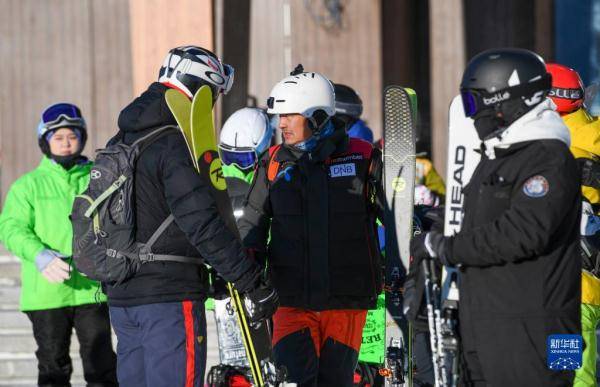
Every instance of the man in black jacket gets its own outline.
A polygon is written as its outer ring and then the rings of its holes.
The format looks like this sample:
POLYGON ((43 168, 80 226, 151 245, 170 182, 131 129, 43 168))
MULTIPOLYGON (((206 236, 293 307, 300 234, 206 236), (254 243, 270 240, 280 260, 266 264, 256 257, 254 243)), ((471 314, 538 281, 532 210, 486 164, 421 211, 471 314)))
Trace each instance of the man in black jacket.
MULTIPOLYGON (((118 338, 118 380, 122 386, 202 386, 206 357, 206 325, 204 309, 207 287, 207 275, 205 266, 165 261, 145 263, 134 276, 123 283, 106 287, 112 323, 118 338)), ((218 213, 215 201, 207 185, 194 168, 184 139, 179 130, 175 129, 166 135, 160 137, 145 149, 138 159, 135 174, 136 240, 145 243, 171 213, 175 220, 153 245, 153 253, 194 257, 208 263, 255 304, 255 319, 268 318, 276 308, 278 296, 268 297, 272 289, 263 281, 261 267, 247 256, 239 241, 227 228, 218 213)), ((161 69, 159 83, 154 83, 120 113, 118 124, 121 131, 110 141, 122 141, 129 144, 160 127, 176 124, 165 101, 165 91, 173 87, 191 98, 202 85, 211 86, 215 98, 228 91, 233 79, 233 69, 223 63, 210 51, 194 46, 174 48, 169 52, 161 69)))
POLYGON ((483 52, 472 59, 465 70, 461 86, 461 92, 466 115, 472 117, 482 145, 482 159, 465 191, 464 220, 461 232, 450 238, 434 231, 414 239, 411 248, 416 263, 424 257, 437 258, 443 263, 460 267, 460 304, 459 311, 463 366, 460 377, 464 385, 485 386, 565 386, 572 384, 573 371, 553 371, 546 363, 546 339, 553 334, 580 334, 580 278, 581 262, 577 251, 580 214, 579 173, 575 162, 568 148, 570 139, 568 131, 546 97, 551 85, 543 60, 535 53, 518 49, 499 49, 483 52))
POLYGON ((330 118, 335 114, 333 85, 321 74, 309 72, 295 72, 275 85, 268 102, 269 113, 276 114, 285 144, 273 147, 260 159, 239 226, 245 245, 268 255, 268 266, 274 285, 281 297, 281 306, 274 316, 274 360, 288 369, 288 381, 304 386, 352 386, 367 310, 374 307, 382 285, 381 268, 376 238, 375 211, 371 196, 380 192, 380 156, 369 143, 358 139, 349 139, 342 123, 334 124, 330 118))

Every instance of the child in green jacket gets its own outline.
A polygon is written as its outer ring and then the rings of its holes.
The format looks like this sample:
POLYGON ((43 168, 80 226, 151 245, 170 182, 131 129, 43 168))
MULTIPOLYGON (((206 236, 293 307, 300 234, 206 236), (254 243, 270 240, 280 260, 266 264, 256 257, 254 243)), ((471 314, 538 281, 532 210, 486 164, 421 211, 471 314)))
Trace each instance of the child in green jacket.
POLYGON ((116 386, 116 357, 111 344, 110 324, 105 295, 101 293, 99 284, 84 277, 73 266, 70 258, 72 246, 72 228, 69 218, 74 197, 85 189, 88 183, 91 164, 81 153, 86 143, 86 125, 78 106, 66 103, 60 103, 48 107, 43 113, 38 129, 38 141, 44 156, 39 166, 15 181, 9 190, 0 218, 0 240, 10 251, 21 259, 21 288, 20 308, 30 319, 38 349, 36 353, 38 361, 38 385, 68 386, 72 370, 72 364, 69 353, 71 335, 74 327, 79 341, 85 379, 89 386, 116 386))

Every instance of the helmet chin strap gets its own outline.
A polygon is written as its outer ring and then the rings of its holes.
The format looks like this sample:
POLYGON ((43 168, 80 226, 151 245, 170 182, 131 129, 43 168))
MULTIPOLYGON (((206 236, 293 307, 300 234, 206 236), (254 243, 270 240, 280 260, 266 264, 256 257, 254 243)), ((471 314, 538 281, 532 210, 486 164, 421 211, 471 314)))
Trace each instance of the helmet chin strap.
POLYGON ((323 110, 316 110, 311 116, 307 118, 309 123, 309 128, 312 130, 313 134, 318 134, 329 121, 331 117, 326 114, 323 110))

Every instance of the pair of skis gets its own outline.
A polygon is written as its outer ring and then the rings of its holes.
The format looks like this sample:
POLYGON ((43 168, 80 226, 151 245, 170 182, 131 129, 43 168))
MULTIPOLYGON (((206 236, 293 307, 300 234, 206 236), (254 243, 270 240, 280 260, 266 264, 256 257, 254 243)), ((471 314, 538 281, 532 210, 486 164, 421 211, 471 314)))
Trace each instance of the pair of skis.
MULTIPOLYGON (((427 259, 423 264, 423 269, 425 273, 425 290, 432 357, 435 375, 436 387, 456 386, 458 382, 458 362, 459 350, 458 325, 458 305, 459 301, 458 284, 458 272, 456 268, 444 267, 442 273, 442 286, 438 285, 438 280, 435 275, 435 269, 427 259)), ((449 112, 447 170, 446 182, 447 186, 447 192, 445 204, 444 231, 444 236, 453 236, 461 230, 464 211, 464 197, 463 190, 470 180, 473 173, 480 160, 480 154, 476 151, 479 147, 480 142, 472 119, 465 116, 461 96, 456 96, 451 102, 449 112)))
MULTIPOLYGON (((449 110, 447 172, 446 178, 447 192, 445 204, 444 236, 452 236, 459 232, 462 226, 464 210, 464 198, 463 189, 469 182, 474 171, 480 160, 480 154, 476 151, 481 145, 472 119, 465 116, 460 94, 452 100, 449 110)), ((458 286, 458 272, 456 268, 444 267, 442 274, 441 305, 436 306, 439 310, 439 314, 435 315, 436 323, 436 332, 435 330, 438 365, 440 377, 439 386, 456 386, 458 381, 458 353, 459 349, 458 332, 458 305, 459 301, 458 286)))
MULTIPOLYGON (((404 316, 402 309, 402 282, 409 268, 410 246, 413 230, 412 222, 413 212, 415 168, 416 95, 413 90, 390 85, 384 92, 384 142, 383 146, 385 209, 385 230, 386 246, 385 250, 386 338, 385 363, 381 373, 385 378, 385 386, 412 386, 413 377, 412 340, 412 328, 404 316)), ((426 279, 425 287, 430 335, 430 342, 436 383, 437 387, 456 386, 458 379, 458 273, 456 269, 444 267, 442 275, 442 287, 438 283, 434 269, 429 261, 424 261, 423 266, 426 279)), ((463 214, 463 189, 470 179, 481 157, 476 151, 480 142, 477 136, 472 119, 465 117, 461 99, 458 95, 453 100, 449 108, 447 183, 444 234, 449 237, 460 231, 463 214)))
POLYGON ((384 113, 383 166, 385 201, 384 215, 385 237, 385 281, 384 285, 386 314, 385 333, 386 342, 384 367, 379 372, 384 377, 385 386, 396 387, 407 385, 412 387, 413 375, 412 336, 412 324, 408 322, 403 311, 403 283, 409 268, 410 246, 413 230, 412 222, 413 212, 415 172, 416 95, 413 90, 396 86, 388 86, 384 92, 384 113))
MULTIPOLYGON (((217 148, 216 134, 214 130, 212 110, 212 90, 206 86, 202 86, 191 101, 182 93, 173 89, 168 90, 165 95, 166 101, 177 122, 185 140, 196 170, 205 180, 210 188, 220 213, 230 231, 239 237, 239 233, 235 221, 217 148)), ((238 321, 253 379, 255 386, 276 386, 285 378, 275 367, 272 359, 271 332, 268 321, 252 325, 247 319, 247 315, 242 297, 230 282, 228 288, 238 321)))

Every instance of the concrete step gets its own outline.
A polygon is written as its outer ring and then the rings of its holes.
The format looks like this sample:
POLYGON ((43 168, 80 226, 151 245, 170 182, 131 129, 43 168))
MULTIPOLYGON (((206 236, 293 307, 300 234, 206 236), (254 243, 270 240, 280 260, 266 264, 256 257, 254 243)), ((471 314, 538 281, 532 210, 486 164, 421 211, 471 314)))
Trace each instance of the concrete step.
POLYGON ((13 353, 34 353, 37 347, 32 331, 31 327, 23 327, 25 328, 4 329, 0 329, 0 347, 3 351, 13 353))
POLYGON ((14 328, 28 328, 31 332, 31 323, 26 314, 20 311, 17 304, 10 304, 2 303, 0 306, 0 330, 7 328, 7 329, 14 328))
MULTIPOLYGON (((37 360, 33 353, 22 353, 0 352, 0 378, 5 379, 22 380, 35 379, 38 373, 37 368, 37 360)), ((71 355, 73 366, 73 376, 82 379, 83 372, 82 370, 81 361, 77 354, 72 352, 71 355)))
POLYGON ((0 255, 0 277, 5 278, 9 278, 20 279, 20 263, 19 259, 13 256, 9 255, 0 255))
MULTIPOLYGON (((37 350, 37 345, 33 336, 31 327, 25 328, 8 328, 0 329, 0 350, 11 353, 33 353, 37 350)), ((71 344, 70 351, 77 354, 79 350, 79 343, 76 334, 73 332, 71 339, 71 344)), ((112 343, 116 352, 116 337, 113 332, 112 343)))
MULTIPOLYGON (((14 379, 5 379, 0 377, 0 387, 37 387, 37 378, 30 378, 22 379, 24 378, 14 379)), ((76 377, 71 377, 71 387, 84 387, 86 386, 85 382, 82 378, 76 377)))
POLYGON ((20 291, 20 286, 16 286, 12 284, 8 286, 3 286, 0 282, 0 303, 5 304, 13 305, 19 303, 20 291))

